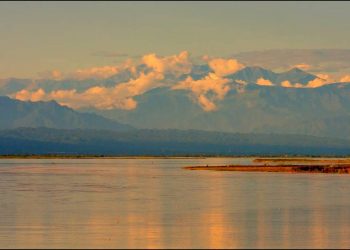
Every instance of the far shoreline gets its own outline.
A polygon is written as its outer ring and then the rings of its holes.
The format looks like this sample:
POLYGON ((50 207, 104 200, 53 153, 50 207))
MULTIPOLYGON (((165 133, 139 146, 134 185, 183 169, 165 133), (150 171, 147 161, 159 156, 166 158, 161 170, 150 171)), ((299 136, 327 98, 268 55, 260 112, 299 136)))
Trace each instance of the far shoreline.
POLYGON ((322 155, 278 155, 274 156, 266 155, 74 155, 46 154, 31 155, 21 154, 17 155, 0 155, 0 159, 151 159, 155 158, 164 159, 192 159, 219 158, 253 158, 254 162, 258 162, 262 163, 267 162, 291 162, 296 161, 301 162, 305 161, 306 162, 316 162, 318 158, 330 160, 335 159, 350 160, 350 155, 344 156, 322 155))

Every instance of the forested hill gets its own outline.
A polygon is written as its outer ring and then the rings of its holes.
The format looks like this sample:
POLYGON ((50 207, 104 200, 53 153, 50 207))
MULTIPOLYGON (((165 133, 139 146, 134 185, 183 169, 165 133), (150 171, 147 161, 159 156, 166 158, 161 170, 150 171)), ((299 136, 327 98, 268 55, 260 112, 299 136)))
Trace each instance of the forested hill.
POLYGON ((17 155, 32 154, 89 155, 112 155, 116 156, 125 155, 155 155, 159 156, 170 155, 284 155, 350 155, 350 141, 346 140, 299 135, 255 134, 248 134, 213 132, 193 130, 136 130, 120 132, 107 130, 65 129, 39 128, 16 128, 18 129, 0 130, 0 155, 13 154, 17 155))

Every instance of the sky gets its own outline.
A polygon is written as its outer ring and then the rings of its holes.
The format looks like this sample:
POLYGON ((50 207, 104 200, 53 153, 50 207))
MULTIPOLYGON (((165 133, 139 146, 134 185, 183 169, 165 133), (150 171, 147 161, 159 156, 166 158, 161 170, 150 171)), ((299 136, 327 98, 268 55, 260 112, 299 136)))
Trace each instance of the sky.
POLYGON ((33 77, 43 72, 55 69, 70 71, 79 68, 102 66, 120 62, 126 59, 150 53, 161 55, 173 55, 185 50, 193 56, 207 55, 224 57, 239 52, 272 49, 348 49, 350 42, 350 2, 222 2, 218 1, 206 2, 58 2, 41 2, 0 2, 0 78, 13 77, 33 77))

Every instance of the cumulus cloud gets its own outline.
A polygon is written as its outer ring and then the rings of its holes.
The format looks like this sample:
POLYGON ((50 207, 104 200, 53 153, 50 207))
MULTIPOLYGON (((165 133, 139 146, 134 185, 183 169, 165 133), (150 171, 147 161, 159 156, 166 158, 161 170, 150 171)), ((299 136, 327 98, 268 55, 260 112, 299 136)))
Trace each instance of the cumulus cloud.
POLYGON ((327 80, 319 78, 315 78, 314 80, 309 81, 305 87, 308 88, 317 88, 323 86, 327 84, 329 84, 329 82, 327 82, 327 80))
MULTIPOLYGON (((99 85, 90 87, 88 85, 82 91, 82 88, 62 89, 55 82, 53 89, 48 87, 44 84, 29 84, 26 88, 12 95, 14 98, 25 101, 55 100, 59 103, 73 108, 92 107, 99 109, 124 109, 128 110, 135 109, 138 104, 134 97, 142 94, 154 88, 161 86, 169 86, 174 90, 179 89, 183 89, 191 91, 193 97, 198 104, 206 111, 215 111, 217 108, 217 102, 224 99, 231 87, 236 89, 238 93, 244 92, 247 82, 240 80, 235 80, 236 84, 229 85, 229 79, 225 78, 227 75, 232 74, 246 66, 234 59, 212 58, 208 56, 203 56, 200 61, 201 65, 200 70, 193 71, 193 77, 189 76, 184 81, 183 74, 190 74, 194 63, 196 65, 196 59, 191 57, 187 51, 183 51, 178 54, 169 56, 159 56, 155 54, 147 54, 135 61, 129 59, 124 62, 117 65, 109 65, 98 67, 85 68, 66 73, 56 70, 44 72, 41 76, 46 79, 53 79, 58 81, 64 79, 76 80, 93 79, 105 79, 117 74, 123 73, 123 77, 131 77, 123 82, 110 87, 110 81, 108 81, 108 87, 99 85), (208 66, 212 72, 207 72, 208 66), (207 65, 202 65, 204 60, 207 65), (124 74, 126 69, 129 74, 124 74), (50 91, 46 92, 48 88, 50 91)), ((308 82, 307 84, 295 83, 288 81, 281 82, 280 86, 287 88, 316 88, 336 82, 328 74, 318 74, 316 79, 308 82)), ((256 84, 263 86, 276 86, 269 80, 261 77, 257 80, 256 84)), ((350 74, 340 78, 337 75, 338 82, 350 82, 350 74)), ((294 66, 305 70, 311 68, 310 64, 302 63, 294 66)))
POLYGON ((216 104, 212 101, 218 100, 222 100, 230 89, 230 88, 227 84, 230 80, 220 77, 213 73, 210 73, 202 79, 197 80, 193 80, 192 77, 188 77, 183 81, 172 87, 172 89, 184 89, 191 90, 194 95, 197 99, 198 102, 205 111, 212 111, 216 110, 216 104), (206 95, 211 92, 215 94, 215 95, 211 97, 211 101, 206 95))
MULTIPOLYGON (((214 71, 216 75, 221 76, 232 74, 245 67, 244 66, 244 65, 238 62, 237 60, 233 59, 228 59, 228 60, 220 58, 216 58, 214 59, 208 59, 207 58, 209 67, 214 71)), ((204 56, 203 59, 205 59, 204 56)))
POLYGON ((290 88, 301 88, 305 87, 305 86, 299 83, 294 83, 293 85, 290 81, 286 80, 286 81, 281 82, 281 86, 283 87, 290 88))
POLYGON ((149 54, 145 55, 142 59, 143 63, 147 65, 148 67, 153 69, 154 71, 162 73, 167 73, 167 72, 175 74, 175 75, 186 74, 190 73, 190 72, 192 68, 192 64, 189 58, 189 54, 187 51, 183 51, 176 55, 165 57, 160 57, 153 53, 154 54, 149 54))
POLYGON ((340 82, 350 82, 350 75, 346 75, 342 77, 341 76, 340 82))
POLYGON ((46 93, 45 92, 43 89, 39 89, 35 91, 31 91, 29 90, 23 89, 14 94, 13 98, 23 101, 32 101, 34 102, 39 101, 44 99, 46 93))
POLYGON ((125 83, 119 84, 113 87, 106 88, 108 87, 95 86, 88 89, 83 92, 78 92, 74 89, 66 90, 57 90, 47 93, 42 89, 36 90, 37 91, 21 90, 13 95, 14 98, 25 101, 37 101, 42 100, 46 101, 51 100, 55 100, 59 103, 73 108, 92 107, 99 109, 111 109, 115 108, 131 110, 137 107, 137 102, 132 97, 142 94, 151 89, 162 85, 160 81, 164 77, 161 73, 155 72, 151 72, 147 74, 142 73, 138 78, 129 81, 125 83))
POLYGON ((258 81, 256 82, 258 85, 265 86, 274 86, 274 84, 269 80, 265 79, 262 77, 256 80, 258 81))
POLYGON ((159 81, 164 79, 164 75, 162 73, 156 72, 152 72, 145 74, 146 73, 141 73, 141 74, 137 79, 133 79, 126 83, 123 83, 116 86, 114 91, 120 95, 125 96, 134 96, 142 94, 147 91, 153 88, 158 87, 164 85, 159 81))

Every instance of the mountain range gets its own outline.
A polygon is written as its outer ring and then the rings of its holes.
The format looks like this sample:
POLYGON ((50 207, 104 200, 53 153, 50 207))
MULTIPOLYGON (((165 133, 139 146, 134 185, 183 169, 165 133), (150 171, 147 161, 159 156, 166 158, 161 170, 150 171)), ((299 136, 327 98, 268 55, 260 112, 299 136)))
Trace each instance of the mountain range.
MULTIPOLYGON (((298 134, 322 137, 343 138, 350 139, 350 84, 346 82, 335 82, 316 87, 306 87, 309 82, 321 78, 298 68, 293 68, 287 71, 278 73, 259 67, 245 67, 232 74, 226 75, 228 89, 223 98, 215 98, 216 93, 210 90, 206 93, 206 97, 215 103, 216 108, 209 111, 203 109, 198 100, 198 96, 189 89, 174 88, 173 82, 183 81, 189 77, 195 81, 210 74, 208 65, 194 65, 190 72, 182 74, 165 74, 162 82, 166 83, 146 90, 132 97, 137 104, 135 108, 129 109, 114 108, 102 109, 91 106, 78 108, 74 110, 54 102, 23 102, 5 97, 0 98, 0 128, 33 127, 96 129, 103 129, 122 130, 134 128, 139 129, 170 129, 214 131, 233 133, 251 133, 298 134), (280 84, 284 81, 301 84, 297 87, 285 87, 280 84), (267 85, 257 84, 261 78, 271 83, 267 85)), ((46 91, 76 88, 77 92, 85 91, 93 86, 109 88, 121 85, 129 78, 131 73, 126 69, 116 74, 106 78, 92 78, 80 80, 69 79, 57 80, 44 79, 33 82, 28 79, 8 79, 0 82, 0 94, 9 96, 26 86, 30 89, 41 88, 46 91)), ((137 70, 143 70, 147 73, 149 69, 141 65, 137 70)))
POLYGON ((206 112, 195 102, 193 94, 186 90, 174 90, 167 86, 156 88, 134 98, 138 104, 134 110, 123 110, 119 109, 103 110, 92 108, 86 108, 80 109, 86 112, 91 112, 132 125, 137 128, 171 129, 193 129, 224 132, 300 134, 341 138, 350 138, 350 83, 337 83, 329 84, 315 88, 291 88, 281 87, 278 83, 284 80, 304 84, 318 78, 313 75, 299 69, 293 69, 283 73, 277 73, 257 67, 247 67, 226 78, 231 78, 230 89, 222 100, 217 100, 217 110, 210 112, 206 112), (256 84, 256 80, 262 77, 277 85, 271 86, 263 86, 256 84), (247 81, 246 85, 235 83, 236 79, 247 81))

